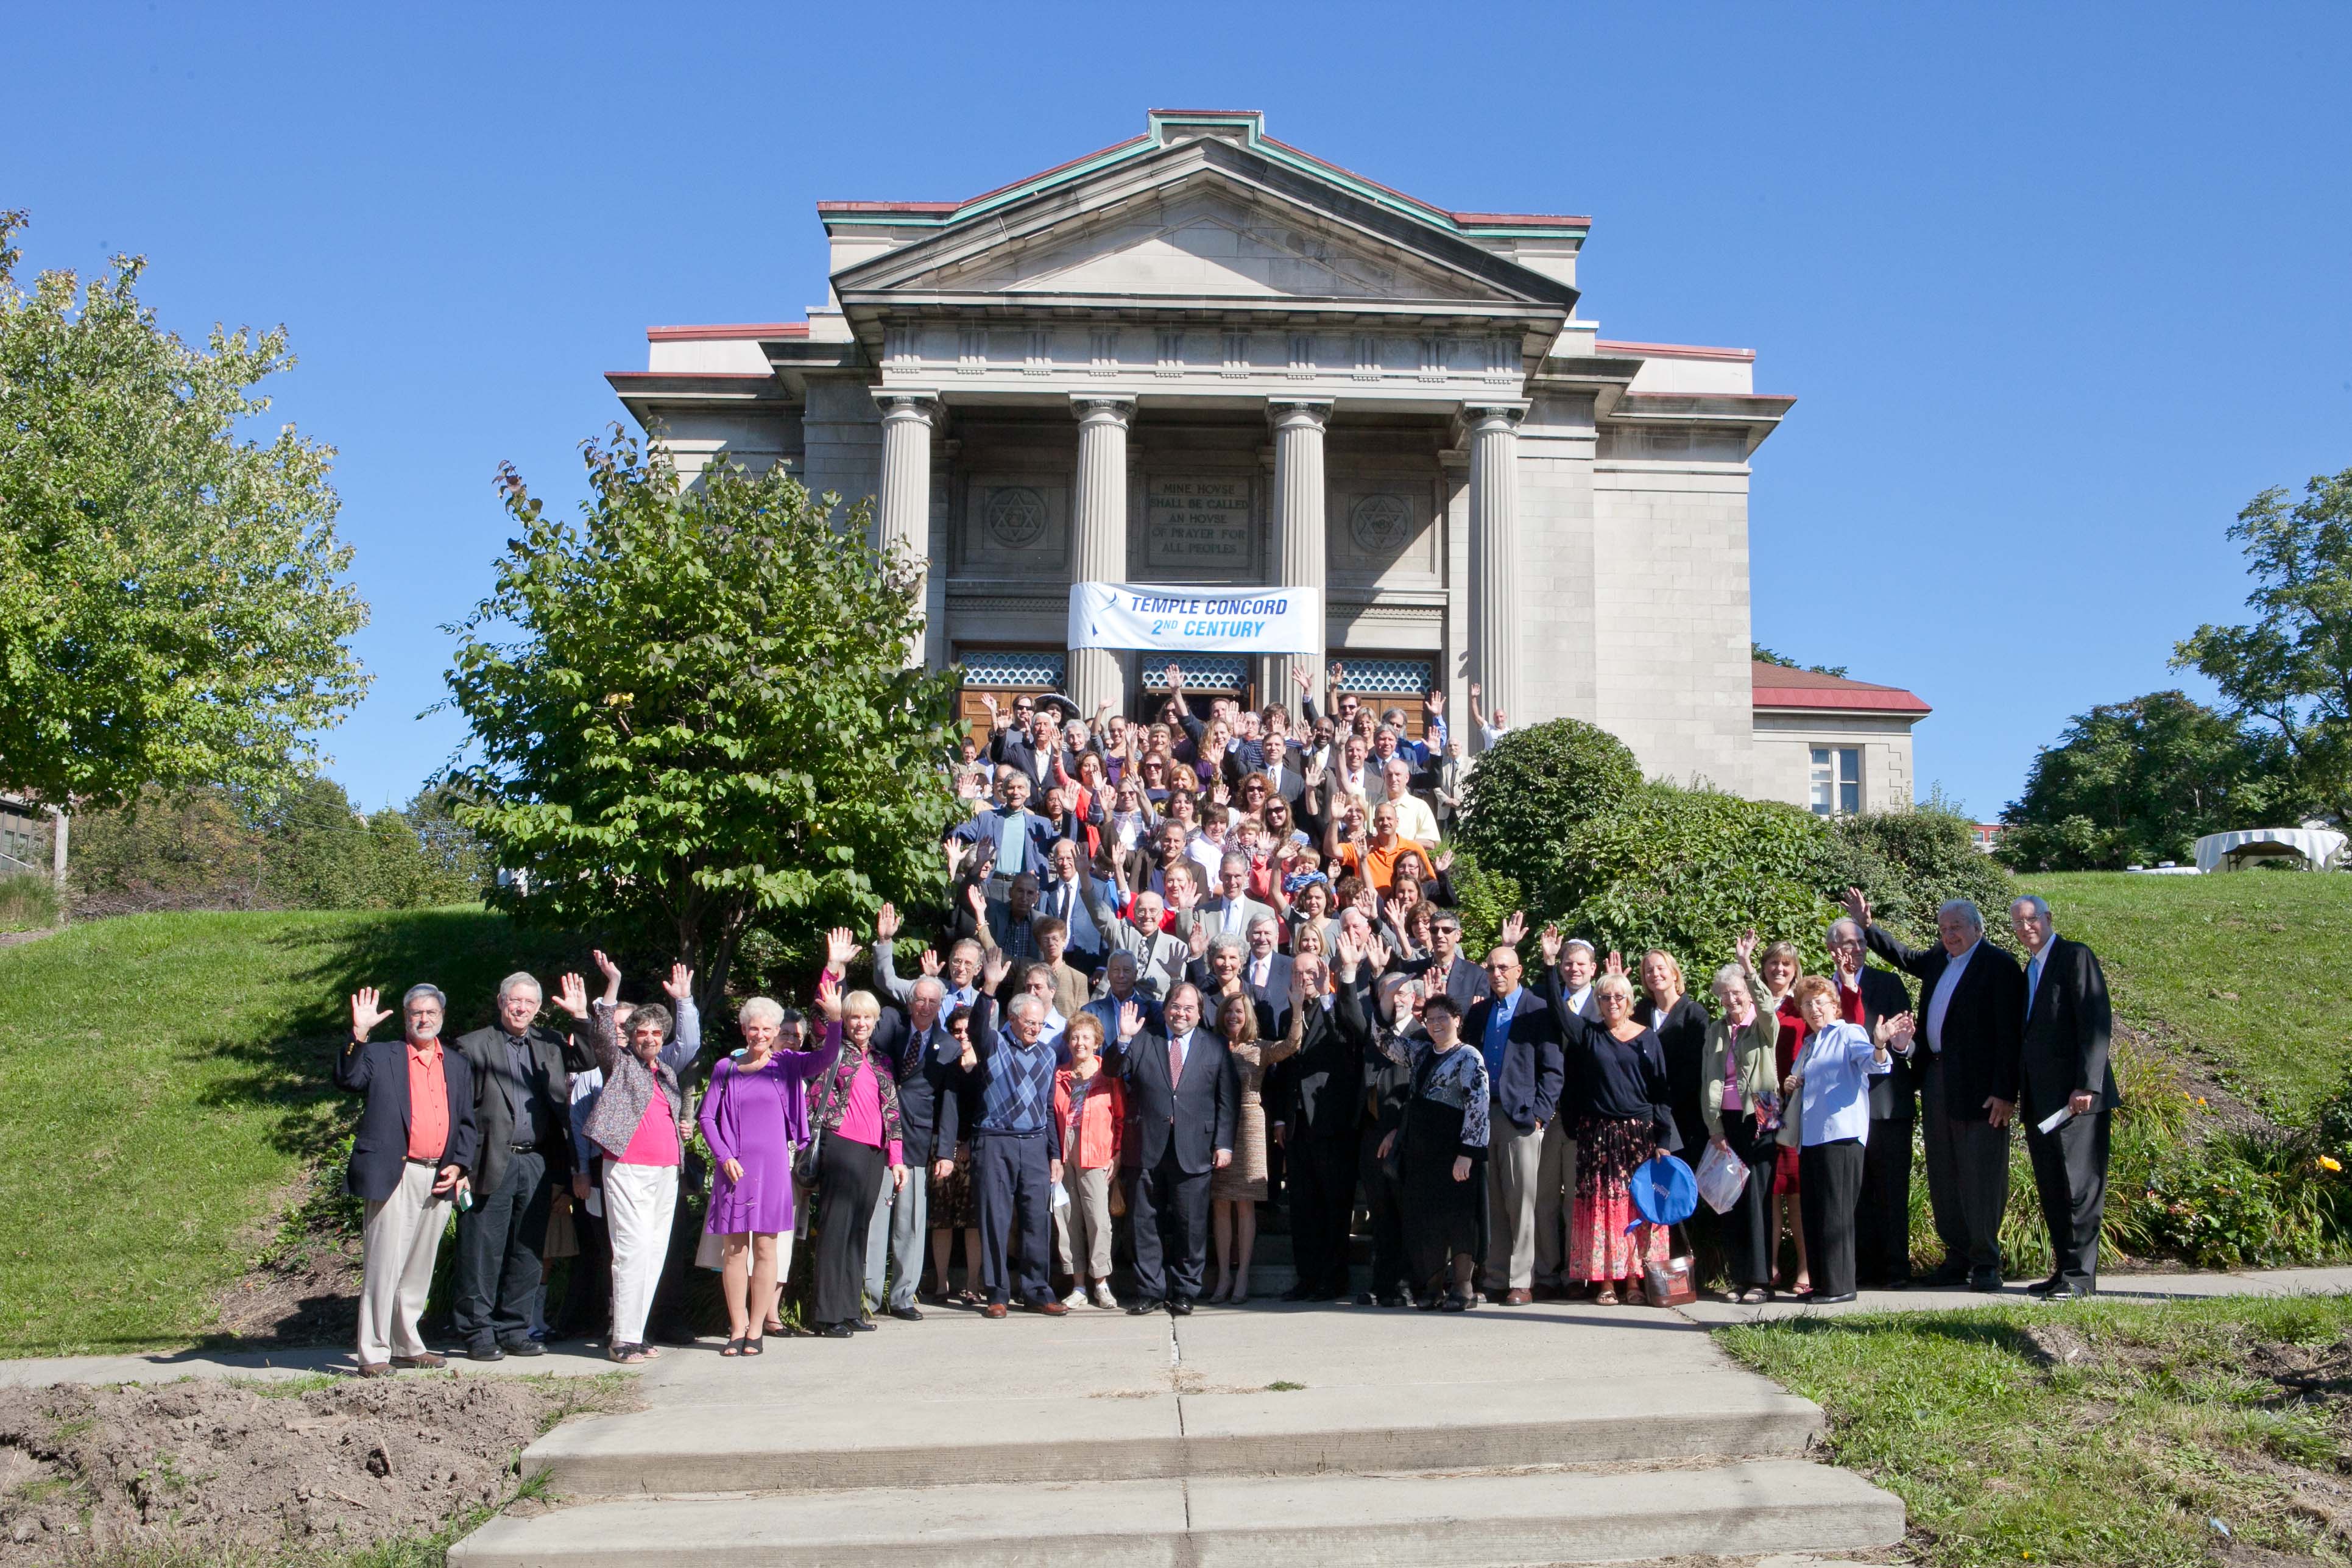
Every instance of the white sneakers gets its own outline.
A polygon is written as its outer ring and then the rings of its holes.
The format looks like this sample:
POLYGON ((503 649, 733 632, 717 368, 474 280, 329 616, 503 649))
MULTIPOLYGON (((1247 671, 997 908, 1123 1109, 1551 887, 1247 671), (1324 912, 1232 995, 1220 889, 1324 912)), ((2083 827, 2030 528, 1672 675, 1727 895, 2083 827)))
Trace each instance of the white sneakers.
POLYGON ((1062 1303, 1066 1308, 1073 1310, 1085 1308, 1090 1303, 1083 1287, 1075 1288, 1070 1294, 1063 1300, 1062 1303))
MULTIPOLYGON (((1118 1310, 1119 1304, 1113 1294, 1108 1280, 1098 1280, 1093 1288, 1093 1303, 1096 1308, 1105 1310, 1118 1310)), ((1082 1293, 1073 1290, 1072 1305, 1083 1304, 1082 1293)))

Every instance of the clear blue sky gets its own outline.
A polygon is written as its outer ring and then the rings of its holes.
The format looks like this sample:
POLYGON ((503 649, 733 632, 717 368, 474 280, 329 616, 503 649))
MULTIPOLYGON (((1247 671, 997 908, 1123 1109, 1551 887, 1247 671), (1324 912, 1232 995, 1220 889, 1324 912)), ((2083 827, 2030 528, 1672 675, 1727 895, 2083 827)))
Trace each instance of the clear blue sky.
POLYGON ((341 448, 341 524, 375 617, 359 644, 375 689, 328 742, 332 772, 369 807, 404 798, 461 738, 437 701, 453 620, 482 592, 505 534, 490 480, 509 458, 551 504, 580 493, 576 441, 622 415, 601 373, 644 366, 646 324, 794 318, 824 293, 818 197, 959 199, 1133 134, 1150 106, 1262 108, 1271 134, 1444 206, 1592 214, 1582 309, 1611 337, 1754 346, 1759 389, 1801 399, 1756 459, 1752 510, 1756 636, 1787 653, 1916 689, 1937 710, 1917 731, 1917 776, 1992 814, 2071 713, 2170 684, 2169 647, 2202 621, 2238 617, 2247 584, 2222 529, 2256 490, 2352 465, 2352 129, 2342 102, 2352 7, 1283 5, 1226 6, 369 6, 16 5, 0 37, 9 100, 0 205, 32 209, 27 267, 95 268, 118 248, 151 257, 145 296, 184 334, 215 321, 287 324, 302 364, 274 385, 278 413, 341 448))

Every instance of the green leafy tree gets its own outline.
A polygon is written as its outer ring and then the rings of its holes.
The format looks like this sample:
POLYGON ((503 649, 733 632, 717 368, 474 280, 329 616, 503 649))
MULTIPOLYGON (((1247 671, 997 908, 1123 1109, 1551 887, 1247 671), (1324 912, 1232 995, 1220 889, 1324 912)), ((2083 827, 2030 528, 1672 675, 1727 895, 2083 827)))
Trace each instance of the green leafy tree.
POLYGON ((2249 734, 2239 723, 2173 689, 2095 708, 2073 720, 2055 745, 2042 749, 2031 767, 2022 797, 2004 807, 2000 857, 2017 868, 2042 870, 2114 869, 2164 860, 2189 861, 2199 835, 2248 825, 2283 805, 2284 749, 2274 736, 2249 734))
POLYGON ((2259 613, 2252 624, 2231 626, 2205 626, 2175 647, 2174 666, 2193 667, 2218 685, 2234 720, 2270 726, 2284 748, 2289 775, 2297 794, 2345 821, 2352 821, 2352 468, 2308 480, 2304 499, 2290 507, 2284 488, 2266 489, 2242 510, 2228 535, 2241 542, 2258 585, 2246 603, 2259 613))
POLYGON ((755 925, 805 953, 828 924, 865 921, 885 899, 911 903, 938 896, 945 876, 937 843, 959 813, 943 765, 958 736, 951 714, 957 674, 907 668, 901 652, 920 629, 919 574, 868 547, 862 504, 838 531, 825 521, 837 498, 814 498, 780 468, 756 478, 720 463, 689 489, 659 447, 646 453, 616 431, 611 445, 583 444, 592 491, 578 525, 549 517, 509 467, 500 481, 516 530, 491 591, 467 622, 448 681, 479 754, 449 775, 462 798, 454 810, 523 881, 491 897, 526 920, 631 931, 697 969, 699 1001, 716 1004, 744 936, 755 925))
POLYGON ((1580 721, 1562 719, 1512 729, 1480 756, 1467 783, 1460 827, 1460 838, 1486 871, 1513 881, 1541 907, 1553 907, 1570 870, 1564 852, 1564 835, 1580 823, 1612 812, 1643 783, 1638 762, 1622 742, 1604 730, 1580 721))
POLYGON ((338 500, 327 479, 332 450, 284 427, 267 444, 238 438, 240 424, 270 405, 252 386, 291 363, 283 331, 215 329, 201 350, 163 331, 135 294, 143 262, 123 256, 84 289, 71 271, 43 271, 26 290, 15 279, 22 213, 0 214, 0 788, 83 806, 121 804, 151 782, 173 789, 213 782, 270 794, 299 781, 315 754, 311 736, 338 721, 367 685, 346 640, 367 622, 366 606, 341 575, 352 557, 332 531, 338 500))
POLYGON ((1806 665, 1795 658, 1778 652, 1759 643, 1751 641, 1751 661, 1781 668, 1807 669, 1812 672, 1841 679, 1847 677, 1850 667, 1839 666, 1806 665))

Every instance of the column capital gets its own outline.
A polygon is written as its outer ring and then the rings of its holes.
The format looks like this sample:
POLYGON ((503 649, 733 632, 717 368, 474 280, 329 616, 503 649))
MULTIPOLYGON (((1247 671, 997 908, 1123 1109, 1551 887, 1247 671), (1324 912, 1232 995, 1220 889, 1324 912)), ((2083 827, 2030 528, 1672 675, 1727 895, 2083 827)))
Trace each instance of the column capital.
POLYGON ((1515 430, 1530 408, 1531 401, 1523 399, 1483 399, 1464 401, 1458 416, 1464 427, 1471 433, 1515 430))
POLYGON ((940 411, 940 395, 936 389, 904 387, 877 387, 868 388, 886 422, 914 420, 931 424, 940 411))
POLYGON ((1123 427, 1130 423, 1136 413, 1138 398, 1136 393, 1108 391, 1075 393, 1069 395, 1073 412, 1082 425, 1112 422, 1123 427))
POLYGON ((1325 427, 1333 411, 1334 404, 1330 398, 1286 397, 1277 395, 1267 398, 1267 416, 1276 430, 1310 428, 1319 431, 1325 427))

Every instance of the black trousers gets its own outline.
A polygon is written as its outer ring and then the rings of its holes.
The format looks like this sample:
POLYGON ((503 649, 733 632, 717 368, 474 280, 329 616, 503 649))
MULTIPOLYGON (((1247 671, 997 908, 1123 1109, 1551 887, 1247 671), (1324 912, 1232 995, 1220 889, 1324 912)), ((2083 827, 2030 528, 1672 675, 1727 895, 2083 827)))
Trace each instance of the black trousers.
POLYGON ((1024 1136, 980 1132, 971 1140, 973 1181, 982 1254, 980 1271, 982 1288, 991 1303, 1007 1303, 1016 1296, 1024 1302, 1041 1303, 1054 1299, 1047 1269, 1051 1217, 1050 1148, 1044 1133, 1024 1136), (1008 1277, 1008 1242, 1018 1277, 1008 1277))
POLYGON ((1365 1197, 1372 1244, 1370 1289, 1383 1296, 1395 1292, 1412 1295, 1405 1257, 1399 1182, 1385 1170, 1377 1152, 1384 1134, 1376 1122, 1367 1122, 1359 1138, 1358 1175, 1365 1197))
POLYGON ((884 1152, 827 1131, 822 1137, 818 1156, 818 1199, 816 1219, 814 1317, 819 1325, 851 1321, 862 1316, 866 1237, 887 1165, 884 1152))
POLYGON ((1169 1299, 1193 1300, 1200 1295, 1206 1259, 1211 1173, 1181 1172, 1171 1146, 1156 1165, 1137 1172, 1129 1201, 1135 1247, 1135 1277, 1139 1296, 1148 1300, 1169 1299))
POLYGON ((532 1300, 541 1282, 541 1251, 544 1245, 552 1194, 544 1154, 535 1151, 512 1153, 498 1189, 475 1193, 475 1208, 458 1215, 452 1312, 454 1332, 471 1348, 487 1348, 495 1342, 520 1340, 528 1334, 532 1300))
POLYGON ((1922 1081, 1923 1139, 1930 1198, 1936 1226, 1950 1261, 1963 1262, 1973 1269, 1999 1269, 2001 1262, 1999 1234, 2009 1194, 2010 1132, 2008 1127, 1993 1128, 1984 1118, 1981 1107, 1947 1106, 1941 1061, 1933 1059, 1922 1081))
POLYGON ((1773 1133, 1758 1133, 1753 1118, 1744 1112, 1732 1115, 1725 1122, 1725 1137, 1735 1155, 1748 1168, 1748 1179, 1734 1206, 1717 1217, 1717 1232, 1726 1251, 1728 1276, 1734 1287, 1742 1290, 1771 1286, 1777 1271, 1770 1243, 1771 1191, 1780 1147, 1773 1133))
POLYGON ((611 1264, 609 1236, 603 1216, 588 1215, 583 1203, 573 1204, 573 1226, 579 1247, 578 1256, 572 1259, 566 1290, 559 1310, 550 1320, 551 1331, 562 1339, 601 1334, 608 1326, 611 1264))
POLYGON ((1292 1138, 1288 1170, 1293 1247, 1299 1285, 1308 1291, 1347 1295, 1349 1282, 1349 1237, 1360 1148, 1352 1131, 1340 1136, 1307 1132, 1292 1138))
POLYGON ((1855 1218, 1856 1277, 1863 1284, 1876 1286, 1909 1279, 1910 1194, 1915 1123, 1906 1119, 1871 1121, 1855 1218))
POLYGON ((1843 1295, 1855 1291, 1854 1210, 1862 1182, 1864 1157, 1864 1143, 1854 1138, 1805 1146, 1800 1153, 1801 1211, 1811 1281, 1817 1295, 1843 1295))
POLYGON ((2103 1110, 2087 1116, 2074 1117, 2051 1134, 2042 1134, 2029 1121, 2026 1141, 2044 1221, 2052 1240, 2056 1273, 2079 1289, 2095 1289, 2109 1152, 2111 1113, 2103 1110))

